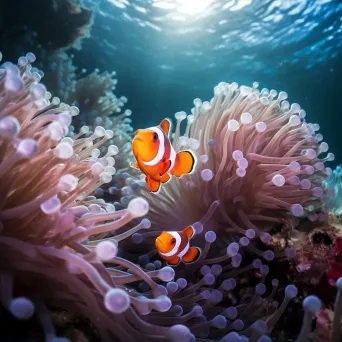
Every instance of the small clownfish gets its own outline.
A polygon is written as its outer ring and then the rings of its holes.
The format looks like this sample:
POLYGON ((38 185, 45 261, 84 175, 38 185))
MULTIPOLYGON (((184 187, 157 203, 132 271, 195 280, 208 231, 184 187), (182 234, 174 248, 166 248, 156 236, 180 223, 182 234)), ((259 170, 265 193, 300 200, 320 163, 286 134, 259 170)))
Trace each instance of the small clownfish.
POLYGON ((133 153, 137 161, 131 163, 131 167, 141 170, 146 176, 146 181, 149 191, 156 193, 159 191, 161 183, 167 183, 170 179, 169 171, 174 177, 179 177, 185 174, 191 173, 194 168, 196 162, 196 158, 192 152, 187 150, 176 153, 170 141, 169 136, 171 123, 168 119, 164 119, 159 126, 153 127, 146 129, 140 129, 136 131, 136 134, 132 142, 133 153))
POLYGON ((185 263, 190 263, 194 261, 199 257, 201 253, 201 249, 197 247, 190 247, 189 240, 195 235, 195 231, 192 226, 188 226, 181 231, 174 231, 162 232, 157 238, 155 242, 156 247, 159 255, 170 265, 178 265, 181 260, 185 263))

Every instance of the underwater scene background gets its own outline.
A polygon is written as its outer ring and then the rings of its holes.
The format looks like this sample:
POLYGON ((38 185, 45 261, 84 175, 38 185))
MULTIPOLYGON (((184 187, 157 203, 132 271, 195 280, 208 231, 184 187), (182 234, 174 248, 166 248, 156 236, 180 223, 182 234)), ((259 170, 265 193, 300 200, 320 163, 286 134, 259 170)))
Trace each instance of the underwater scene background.
POLYGON ((341 341, 342 291, 342 170, 340 84, 342 73, 342 3, 337 0, 133 0, 2 0, 0 14, 0 341, 26 341, 197 342, 341 341))

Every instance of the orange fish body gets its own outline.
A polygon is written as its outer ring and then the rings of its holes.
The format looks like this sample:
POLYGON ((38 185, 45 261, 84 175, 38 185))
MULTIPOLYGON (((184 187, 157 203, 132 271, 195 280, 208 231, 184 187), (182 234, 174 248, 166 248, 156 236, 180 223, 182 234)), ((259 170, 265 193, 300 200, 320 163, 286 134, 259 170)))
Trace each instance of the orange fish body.
POLYGON ((196 161, 195 157, 191 151, 183 151, 176 153, 169 139, 169 135, 171 123, 168 119, 164 119, 159 126, 153 127, 146 129, 140 129, 136 131, 136 134, 132 142, 133 153, 137 161, 130 164, 132 167, 141 170, 146 176, 146 181, 149 191, 154 192, 158 192, 160 188, 160 184, 168 182, 170 179, 170 174, 177 177, 190 173, 193 169, 196 161))
POLYGON ((200 248, 196 247, 190 247, 189 240, 194 236, 195 232, 194 228, 192 226, 188 226, 181 231, 167 232, 163 232, 156 238, 155 245, 160 256, 162 258, 170 265, 177 265, 181 260, 185 263, 191 263, 195 261, 200 256, 201 252, 200 248))

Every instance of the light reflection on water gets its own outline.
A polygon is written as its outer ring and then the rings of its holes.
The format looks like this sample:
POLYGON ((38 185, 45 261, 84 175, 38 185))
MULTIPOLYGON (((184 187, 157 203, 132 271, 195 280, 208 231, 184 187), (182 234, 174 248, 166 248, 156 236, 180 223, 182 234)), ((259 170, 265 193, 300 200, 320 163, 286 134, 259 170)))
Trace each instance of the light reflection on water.
POLYGON ((250 85, 257 80, 262 87, 287 91, 291 102, 298 102, 308 113, 311 121, 320 123, 323 134, 327 136, 339 161, 342 157, 339 128, 342 124, 339 81, 341 72, 342 32, 342 4, 340 0, 81 0, 98 5, 91 37, 83 43, 84 49, 78 53, 78 63, 91 71, 95 66, 101 70, 117 71, 119 83, 117 89, 118 95, 127 95, 135 127, 153 126, 162 116, 172 117, 175 112, 190 109, 194 98, 199 97, 206 101, 211 98, 213 87, 222 81, 250 85))
MULTIPOLYGON (((282 54, 276 60, 292 64, 305 61, 307 69, 327 59, 335 58, 342 46, 342 4, 333 0, 218 0, 115 0, 102 1, 100 13, 104 19, 112 20, 112 24, 103 22, 101 27, 110 31, 114 21, 127 21, 127 28, 132 30, 130 45, 134 45, 135 50, 142 48, 133 33, 135 26, 145 30, 145 34, 140 32, 140 43, 147 39, 155 39, 155 46, 151 43, 148 51, 158 63, 159 68, 167 71, 176 68, 189 67, 189 61, 193 67, 200 62, 202 67, 213 68, 228 60, 236 67, 242 66, 248 70, 271 69, 273 61, 265 57, 274 52, 282 54), (177 53, 180 57, 174 62, 167 53, 177 53)), ((106 34, 103 41, 108 54, 118 48, 118 40, 106 34)))

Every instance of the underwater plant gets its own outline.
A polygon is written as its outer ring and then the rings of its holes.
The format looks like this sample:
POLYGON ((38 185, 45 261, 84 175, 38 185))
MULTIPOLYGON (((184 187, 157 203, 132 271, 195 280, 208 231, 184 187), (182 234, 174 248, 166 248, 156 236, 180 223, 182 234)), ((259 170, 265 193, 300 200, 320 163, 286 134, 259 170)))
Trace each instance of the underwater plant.
POLYGON ((173 280, 174 271, 166 266, 154 272, 141 268, 120 256, 120 242, 139 230, 149 228, 150 223, 146 218, 129 230, 122 228, 132 219, 146 215, 149 208, 147 201, 141 198, 132 199, 126 209, 118 211, 110 204, 90 196, 102 184, 110 181, 115 172, 113 155, 117 154, 117 148, 111 147, 104 156, 90 156, 93 150, 113 137, 113 132, 98 126, 90 137, 82 138, 82 131, 71 138, 67 136, 72 117, 80 112, 76 107, 60 103, 59 99, 52 96, 40 82, 39 74, 31 71, 35 56, 30 53, 19 58, 17 65, 7 62, 2 64, 0 70, 0 224, 0 248, 2 252, 0 263, 0 276, 1 284, 0 301, 2 306, 19 320, 38 319, 43 327, 46 341, 59 341, 50 320, 48 311, 50 307, 62 308, 87 318, 98 330, 102 341, 166 341, 185 332, 191 336, 187 328, 182 325, 170 328, 145 323, 140 316, 154 311, 165 312, 172 306, 165 287, 158 283, 173 280), (141 279, 148 283, 149 289, 139 293, 131 284, 141 279), (89 241, 89 237, 97 236, 110 231, 116 236, 108 240, 89 241))

